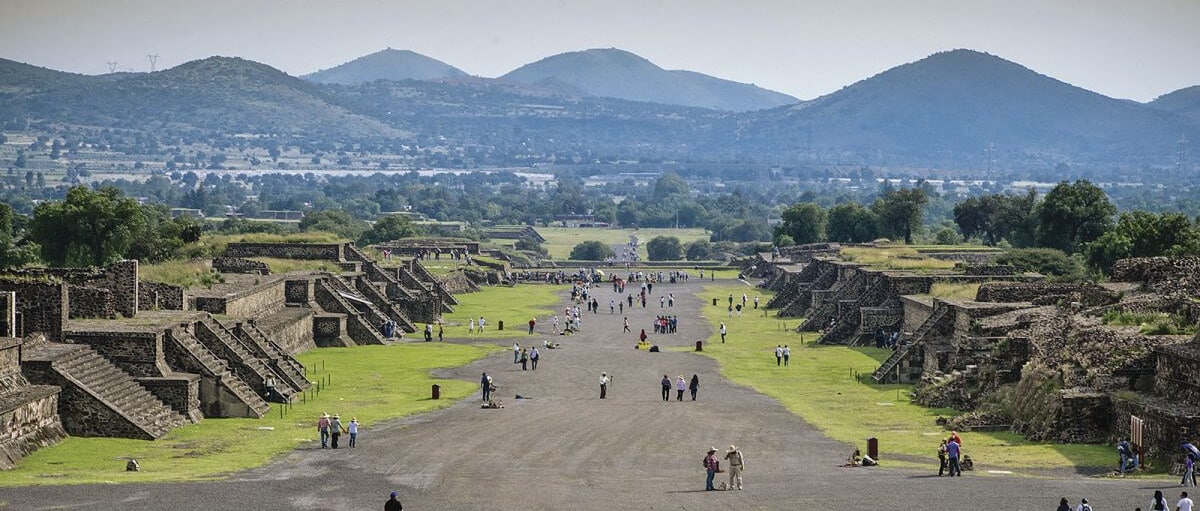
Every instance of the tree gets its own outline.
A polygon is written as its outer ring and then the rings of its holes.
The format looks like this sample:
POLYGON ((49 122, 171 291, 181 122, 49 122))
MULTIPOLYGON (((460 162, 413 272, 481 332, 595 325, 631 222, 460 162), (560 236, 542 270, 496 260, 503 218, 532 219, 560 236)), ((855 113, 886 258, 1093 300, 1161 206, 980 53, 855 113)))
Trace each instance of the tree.
POLYGON ((28 244, 20 244, 17 240, 17 229, 16 224, 25 219, 23 216, 16 214, 8 204, 0 202, 0 268, 18 268, 37 260, 35 247, 28 244))
POLYGON ((646 246, 648 259, 652 261, 675 261, 683 258, 683 251, 681 243, 677 237, 671 236, 657 236, 649 241, 646 246))
POLYGON ((686 195, 690 192, 687 183, 677 174, 672 172, 668 172, 659 177, 656 181, 653 191, 652 197, 656 202, 665 199, 670 196, 679 194, 686 195))
POLYGON ((913 232, 920 228, 923 217, 924 206, 929 202, 924 188, 909 188, 907 189, 893 189, 881 195, 872 206, 872 210, 878 218, 880 230, 882 234, 891 238, 902 236, 906 244, 911 244, 913 232))
POLYGON ((591 261, 602 261, 615 255, 610 247, 599 241, 585 241, 578 244, 573 248, 569 256, 570 260, 591 261))
POLYGON ((1037 238, 1040 246, 1059 249, 1067 253, 1074 253, 1098 238, 1112 227, 1112 218, 1116 213, 1116 209, 1103 191, 1086 180, 1078 180, 1072 184, 1062 181, 1048 193, 1037 209, 1037 238))
POLYGON ((691 242, 685 245, 685 254, 688 261, 701 261, 711 259, 713 255, 713 244, 708 240, 702 240, 704 239, 691 242))
POLYGON ((1088 265, 1094 268, 1107 273, 1118 259, 1132 257, 1150 257, 1166 255, 1195 255, 1200 253, 1200 234, 1184 214, 1176 213, 1166 213, 1156 214, 1143 211, 1134 211, 1121 214, 1115 226, 1087 245, 1084 251, 1088 265))
POLYGON ((96 191, 80 186, 70 188, 63 201, 46 202, 36 206, 29 236, 40 245, 42 258, 48 263, 55 266, 104 266, 121 259, 137 237, 143 233, 146 227, 146 218, 136 201, 125 197, 115 188, 106 188, 96 191))
POLYGON ((833 206, 828 210, 826 231, 828 240, 837 242, 850 243, 857 243, 868 242, 878 238, 878 219, 870 210, 855 202, 833 206))
POLYGON ((389 215, 376 222, 370 229, 363 233, 358 243, 363 246, 406 238, 414 237, 423 235, 421 229, 406 216, 402 215, 389 215))
POLYGON ((299 227, 301 231, 323 231, 336 234, 341 237, 351 239, 358 239, 369 227, 366 221, 354 218, 345 211, 338 209, 308 212, 300 222, 299 227))
POLYGON ((1084 269, 1079 260, 1057 249, 1039 248, 1028 248, 1024 249, 1012 249, 1003 254, 996 259, 996 263, 1011 266, 1022 272, 1034 272, 1055 277, 1061 280, 1079 280, 1085 276, 1084 269))
POLYGON ((996 246, 1002 240, 1008 240, 1012 245, 1020 247, 1030 246, 1034 242, 1036 193, 1032 188, 1026 195, 996 194, 972 197, 954 207, 955 222, 966 238, 979 236, 985 245, 996 246))
POLYGON ((774 232, 775 236, 785 235, 790 236, 795 243, 800 244, 814 243, 824 239, 827 217, 826 213, 819 204, 811 202, 807 203, 795 204, 783 211, 781 224, 776 227, 774 232))

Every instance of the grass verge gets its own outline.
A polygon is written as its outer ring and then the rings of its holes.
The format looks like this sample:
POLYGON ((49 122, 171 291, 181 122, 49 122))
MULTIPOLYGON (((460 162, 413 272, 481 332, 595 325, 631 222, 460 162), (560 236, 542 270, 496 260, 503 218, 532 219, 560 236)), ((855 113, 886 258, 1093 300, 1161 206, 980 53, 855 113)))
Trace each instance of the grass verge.
POLYGON ((477 386, 467 381, 433 379, 429 373, 433 369, 465 365, 490 353, 495 347, 425 343, 347 348, 323 348, 309 351, 297 357, 310 369, 309 378, 314 381, 328 377, 332 385, 323 386, 319 396, 294 404, 283 419, 276 404, 264 419, 206 419, 200 423, 178 428, 157 441, 71 437, 60 444, 37 451, 0 477, 0 486, 102 483, 187 481, 218 479, 236 471, 263 465, 275 457, 316 439, 315 422, 321 413, 340 414, 345 423, 356 416, 362 426, 359 439, 363 446, 371 446, 371 428, 374 423, 444 407, 475 392, 477 386), (140 472, 125 472, 124 467, 127 458, 136 458, 142 467, 140 472), (429 400, 432 383, 441 384, 442 400, 429 400))
POLYGON ((543 245, 548 251, 551 257, 558 260, 566 260, 574 246, 585 241, 600 241, 607 245, 619 245, 629 242, 631 235, 635 235, 640 239, 639 250, 641 260, 647 260, 646 243, 656 236, 675 236, 683 244, 702 239, 709 239, 709 233, 700 228, 679 229, 667 228, 644 228, 640 229, 620 228, 578 228, 556 227, 536 227, 537 231, 547 240, 543 245))
MULTIPOLYGON (((795 328, 800 319, 768 316, 754 310, 740 318, 727 318, 720 310, 730 292, 739 295, 747 289, 744 285, 718 285, 707 286, 703 297, 707 305, 715 296, 721 306, 706 307, 708 320, 714 325, 725 320, 729 332, 727 344, 721 344, 719 334, 711 336, 703 354, 717 360, 725 376, 773 398, 833 439, 857 445, 865 450, 867 437, 878 437, 883 460, 898 455, 917 465, 936 466, 936 451, 939 439, 949 434, 934 423, 937 417, 957 414, 954 410, 925 408, 908 401, 912 385, 876 385, 859 383, 855 373, 868 377, 891 352, 884 349, 813 345, 816 333, 798 334, 783 328, 795 328), (776 367, 773 351, 777 344, 789 344, 792 350, 791 367, 776 367)), ((1111 447, 1102 445, 1038 443, 1009 432, 959 432, 964 441, 964 453, 970 455, 980 469, 1000 468, 1021 469, 1091 469, 1112 465, 1114 453, 1111 447)), ((771 292, 763 291, 763 303, 770 299, 771 292)))
POLYGON ((468 337, 468 321, 483 316, 487 321, 486 338, 505 338, 522 337, 527 335, 527 322, 532 316, 537 318, 539 330, 551 328, 551 317, 554 313, 554 305, 560 301, 556 293, 562 287, 539 284, 529 284, 510 287, 488 287, 479 292, 456 295, 459 304, 455 306, 455 312, 444 316, 446 337, 468 337), (503 320, 505 330, 499 330, 499 324, 503 320))

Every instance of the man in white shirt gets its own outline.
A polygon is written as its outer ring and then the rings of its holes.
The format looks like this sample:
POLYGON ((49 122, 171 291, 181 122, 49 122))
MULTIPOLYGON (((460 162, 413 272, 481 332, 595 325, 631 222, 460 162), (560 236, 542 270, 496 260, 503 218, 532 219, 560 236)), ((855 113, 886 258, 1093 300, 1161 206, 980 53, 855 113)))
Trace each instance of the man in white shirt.
POLYGON ((606 373, 602 373, 602 375, 599 381, 600 385, 600 399, 606 399, 607 388, 610 382, 610 378, 608 377, 606 373))
POLYGON ((514 359, 514 364, 518 362, 519 361, 520 347, 519 343, 515 342, 512 349, 513 349, 514 359))
POLYGON ((1193 507, 1193 501, 1188 497, 1188 493, 1185 491, 1181 493, 1181 499, 1177 502, 1176 511, 1192 511, 1193 507))

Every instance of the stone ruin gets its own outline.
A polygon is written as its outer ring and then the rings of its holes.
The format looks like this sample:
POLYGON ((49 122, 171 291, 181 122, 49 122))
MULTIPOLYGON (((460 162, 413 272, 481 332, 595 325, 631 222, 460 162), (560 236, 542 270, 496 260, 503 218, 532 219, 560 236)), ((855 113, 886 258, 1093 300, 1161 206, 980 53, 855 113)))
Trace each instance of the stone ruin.
POLYGON ((186 289, 165 284, 139 281, 137 261, 122 261, 103 269, 36 269, 11 271, 0 277, 0 352, 0 468, 11 468, 16 461, 38 447, 53 444, 65 436, 114 436, 150 440, 162 437, 174 427, 208 417, 261 417, 269 411, 268 402, 290 402, 311 384, 293 355, 315 346, 346 346, 387 343, 379 327, 389 318, 407 332, 417 331, 417 322, 433 322, 457 302, 447 289, 416 260, 394 268, 383 267, 351 244, 230 244, 229 254, 213 264, 225 270, 223 282, 206 289, 186 289), (339 272, 303 272, 275 275, 251 257, 331 260, 339 264, 339 272))
POLYGON ((901 344, 871 377, 878 383, 916 383, 914 398, 923 405, 971 412, 950 421, 958 429, 1010 429, 1033 439, 1061 442, 1110 442, 1119 436, 1130 436, 1131 421, 1142 424, 1142 447, 1148 459, 1177 463, 1180 441, 1200 436, 1200 336, 1144 335, 1137 326, 1104 325, 1105 313, 1162 313, 1178 319, 1179 324, 1196 325, 1200 320, 1200 258, 1149 258, 1118 261, 1110 282, 1101 284, 1049 282, 974 260, 959 266, 957 274, 896 272, 874 269, 855 263, 834 260, 814 250, 814 255, 770 261, 768 253, 751 263, 746 273, 778 292, 768 305, 784 316, 804 317, 806 330, 823 330, 820 342, 855 345, 869 339, 874 327, 901 332, 901 344), (926 294, 934 281, 981 282, 975 300, 937 299, 926 294))

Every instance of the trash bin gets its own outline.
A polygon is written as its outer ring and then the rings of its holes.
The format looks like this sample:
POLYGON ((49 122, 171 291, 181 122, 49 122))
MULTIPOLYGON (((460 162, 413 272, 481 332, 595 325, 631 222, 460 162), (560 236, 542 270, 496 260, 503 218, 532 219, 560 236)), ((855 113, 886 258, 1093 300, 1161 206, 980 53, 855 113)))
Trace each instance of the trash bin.
POLYGON ((436 400, 440 399, 440 385, 436 384, 432 384, 432 399, 436 400))
POLYGON ((703 341, 701 340, 697 340, 695 346, 695 352, 699 352, 703 351, 703 341))
POLYGON ((874 460, 879 461, 878 450, 878 441, 876 437, 871 437, 867 439, 868 444, 867 445, 868 456, 874 460))
POLYGON ((499 320, 498 323, 498 330, 503 331, 504 329, 504 322, 503 320, 499 320))
POLYGON ((713 306, 717 306, 718 304, 718 298, 715 298, 715 296, 712 300, 712 304, 713 306))

